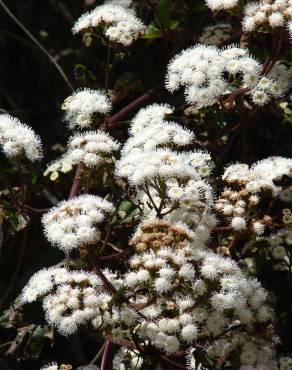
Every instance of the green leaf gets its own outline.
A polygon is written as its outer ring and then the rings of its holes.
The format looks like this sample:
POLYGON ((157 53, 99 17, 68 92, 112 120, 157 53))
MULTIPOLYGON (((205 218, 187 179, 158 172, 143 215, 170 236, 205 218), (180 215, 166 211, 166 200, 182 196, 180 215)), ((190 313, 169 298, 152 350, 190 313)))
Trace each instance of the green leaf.
POLYGON ((121 223, 125 223, 130 222, 135 215, 137 210, 136 211, 136 206, 131 202, 127 200, 123 200, 119 206, 118 209, 118 214, 121 219, 122 219, 121 223))
POLYGON ((143 36, 142 37, 142 38, 149 39, 161 38, 163 34, 162 35, 162 31, 153 23, 155 22, 151 22, 148 27, 143 36))
POLYGON ((87 67, 82 64, 76 64, 75 67, 75 76, 76 80, 80 81, 81 83, 86 84, 89 82, 93 82, 96 81, 97 77, 89 70, 88 71, 87 67))
POLYGON ((170 16, 170 12, 171 0, 160 0, 157 7, 157 12, 158 24, 162 24, 162 26, 166 28, 170 28, 171 22, 170 16))
POLYGON ((174 30, 176 30, 179 25, 179 21, 177 20, 172 20, 170 21, 170 25, 169 29, 174 30))
POLYGON ((34 185, 37 183, 38 175, 36 173, 32 173, 31 178, 31 184, 34 185))

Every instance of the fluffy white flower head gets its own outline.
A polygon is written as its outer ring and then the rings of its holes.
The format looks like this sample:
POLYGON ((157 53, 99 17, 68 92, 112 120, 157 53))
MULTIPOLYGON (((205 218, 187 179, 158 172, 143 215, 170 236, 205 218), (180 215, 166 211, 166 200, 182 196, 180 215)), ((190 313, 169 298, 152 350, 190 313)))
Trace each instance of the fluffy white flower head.
POLYGON ((39 161, 43 157, 41 140, 30 127, 22 123, 18 119, 6 114, 0 114, 0 144, 5 155, 9 158, 15 158, 24 155, 32 162, 39 161))
POLYGON ((117 4, 107 3, 97 7, 92 11, 81 16, 76 22, 73 28, 73 33, 77 33, 87 31, 98 28, 100 25, 102 28, 102 33, 109 41, 121 44, 125 46, 128 46, 134 42, 144 31, 145 27, 141 21, 135 16, 135 12, 131 9, 131 11, 117 4))
POLYGON ((68 143, 69 149, 67 157, 71 159, 71 164, 77 164, 82 161, 87 167, 96 167, 105 162, 110 162, 112 153, 118 150, 119 144, 107 133, 100 130, 95 131, 87 131, 81 134, 77 134, 70 138, 68 143))
POLYGON ((66 252, 79 247, 79 246, 94 243, 100 234, 96 226, 105 219, 106 214, 111 214, 114 209, 111 203, 97 196, 91 195, 82 195, 62 202, 43 216, 42 221, 46 236, 51 243, 66 252))
POLYGON ((90 127, 93 121, 95 115, 102 115, 108 113, 111 109, 111 103, 105 95, 101 90, 93 90, 85 88, 85 89, 78 90, 72 95, 65 99, 62 108, 66 113, 64 118, 67 123, 69 128, 73 129, 77 128, 82 129, 90 127))

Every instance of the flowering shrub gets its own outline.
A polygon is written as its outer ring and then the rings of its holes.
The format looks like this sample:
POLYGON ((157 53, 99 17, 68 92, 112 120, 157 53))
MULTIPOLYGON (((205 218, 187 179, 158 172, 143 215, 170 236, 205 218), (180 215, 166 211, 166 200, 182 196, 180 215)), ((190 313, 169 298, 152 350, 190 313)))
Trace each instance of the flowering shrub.
MULTIPOLYGON (((264 129, 259 133, 254 126, 274 112, 272 117, 279 121, 276 131, 287 130, 289 119, 289 35, 286 24, 291 28, 291 3, 285 0, 255 2, 230 0, 208 0, 199 4, 182 1, 182 8, 176 15, 177 3, 163 0, 146 3, 112 0, 96 6, 77 20, 73 27, 73 34, 82 34, 85 48, 103 50, 105 59, 99 67, 100 79, 82 65, 83 77, 81 87, 62 100, 63 119, 69 131, 59 157, 36 164, 43 158, 41 139, 32 129, 8 114, 0 114, 0 143, 5 164, 3 172, 6 189, 1 190, 0 221, 7 229, 6 240, 20 235, 16 242, 37 243, 29 238, 33 219, 41 230, 38 237, 47 248, 42 254, 55 253, 53 258, 40 269, 33 268, 15 295, 12 306, 4 311, 0 321, 0 327, 5 333, 9 328, 8 356, 26 340, 25 352, 17 358, 28 357, 28 349, 39 348, 30 358, 40 357, 42 370, 98 369, 105 370, 190 369, 283 370, 292 368, 290 322, 292 299, 292 210, 292 158, 266 144, 265 154, 258 153, 256 145, 245 150, 245 144, 231 155, 231 147, 240 134, 249 140, 267 143, 264 129), (135 99, 135 90, 121 71, 124 58, 137 58, 145 50, 150 53, 157 43, 163 59, 159 84, 135 99), (55 337, 70 342, 74 338, 92 338, 96 354, 90 361, 41 355, 47 337, 55 347, 55 337), (214 24, 203 24, 195 31, 188 23, 188 10, 193 7, 203 17, 213 17, 214 24), (253 125, 252 132, 242 132, 248 124, 253 125), (233 24, 243 28, 234 33, 233 24), (14 225, 13 234, 7 225, 14 225), (14 329, 16 339, 10 340, 14 329)), ((267 135, 269 143, 273 143, 273 133, 267 135)), ((135 69, 147 67, 142 61, 135 69)))

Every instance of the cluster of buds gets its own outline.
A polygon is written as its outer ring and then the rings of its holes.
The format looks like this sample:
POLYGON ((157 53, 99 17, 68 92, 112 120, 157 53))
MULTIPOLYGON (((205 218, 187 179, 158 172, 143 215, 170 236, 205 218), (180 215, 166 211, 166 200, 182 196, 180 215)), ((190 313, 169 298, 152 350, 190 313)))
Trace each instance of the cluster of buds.
POLYGON ((222 192, 214 208, 225 217, 226 217, 230 220, 230 224, 234 230, 238 231, 242 231, 248 228, 257 235, 261 235, 265 232, 265 227, 271 222, 271 218, 266 215, 260 218, 254 218, 254 211, 260 201, 259 195, 250 193, 247 189, 243 189, 238 191, 228 189, 222 192))
POLYGON ((174 247, 185 246, 186 242, 192 240, 187 230, 181 227, 172 225, 168 222, 161 220, 156 220, 156 221, 143 224, 140 227, 140 231, 131 239, 130 244, 132 246, 139 252, 150 250, 157 250, 163 246, 168 247, 174 247))

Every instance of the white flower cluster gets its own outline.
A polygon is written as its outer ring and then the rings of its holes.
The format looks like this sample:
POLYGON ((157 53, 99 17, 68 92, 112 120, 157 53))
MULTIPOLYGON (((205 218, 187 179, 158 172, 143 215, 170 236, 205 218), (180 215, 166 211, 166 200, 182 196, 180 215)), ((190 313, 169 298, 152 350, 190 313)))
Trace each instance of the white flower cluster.
POLYGON ((110 0, 105 2, 108 4, 117 5, 118 5, 126 9, 130 8, 133 4, 132 0, 110 0))
MULTIPOLYGON (((84 325, 91 322, 95 328, 97 323, 111 320, 109 312, 105 312, 112 297, 104 290, 102 281, 93 273, 82 271, 71 271, 65 268, 59 268, 51 267, 51 268, 40 270, 30 278, 21 295, 21 299, 23 303, 30 303, 40 299, 43 301, 43 308, 46 315, 46 319, 50 325, 56 327, 61 334, 66 336, 75 333, 80 325, 84 325)), ((117 281, 111 281, 117 285, 117 281)))
POLYGON ((152 179, 159 178, 166 179, 172 177, 186 179, 200 179, 198 169, 202 164, 205 165, 210 156, 204 161, 204 154, 200 152, 178 152, 173 150, 173 148, 179 148, 191 144, 194 138, 193 133, 186 129, 172 122, 168 122, 164 119, 166 114, 170 114, 172 110, 169 106, 161 105, 151 105, 141 110, 133 120, 130 130, 131 137, 122 150, 122 155, 116 166, 116 174, 120 177, 126 177, 131 184, 136 186, 144 184, 152 179))
MULTIPOLYGON (((276 354, 274 348, 267 342, 259 338, 254 338, 252 339, 244 333, 238 333, 232 337, 234 338, 223 339, 219 339, 209 346, 207 347, 206 352, 214 361, 214 363, 217 359, 219 364, 220 358, 228 356, 229 352, 236 351, 240 352, 239 362, 240 366, 237 368, 240 370, 283 370, 290 369, 292 362, 290 357, 281 357, 279 361, 276 360, 276 354)), ((201 368, 196 366, 196 361, 194 356, 197 348, 193 348, 188 352, 187 359, 187 366, 188 370, 197 370, 201 368)))
POLYGON ((115 370, 138 370, 142 367, 143 363, 143 358, 138 355, 135 351, 130 350, 125 347, 121 347, 117 353, 115 355, 112 362, 112 369, 115 370))
MULTIPOLYGON (((165 220, 175 223, 182 222, 188 225, 193 230, 193 238, 198 246, 203 244, 209 239, 212 228, 216 225, 217 221, 213 214, 211 212, 214 204, 212 187, 202 180, 189 180, 184 184, 180 184, 174 177, 165 182, 167 199, 164 200, 162 210, 165 220)), ((143 190, 137 192, 136 201, 139 201, 142 206, 143 204, 143 215, 148 220, 155 219, 156 215, 155 209, 149 203, 149 199, 143 190)), ((152 188, 149 191, 157 209, 162 201, 158 191, 152 188)))
POLYGON ((231 338, 238 332, 242 333, 252 331, 258 323, 265 324, 270 320, 272 314, 266 303, 267 294, 258 281, 246 278, 234 261, 227 258, 223 258, 208 250, 196 247, 190 242, 191 236, 185 228, 177 227, 162 221, 156 221, 149 223, 145 223, 133 238, 131 243, 137 252, 130 260, 130 269, 125 276, 125 283, 128 290, 132 291, 133 296, 139 297, 141 303, 149 301, 149 297, 158 297, 155 301, 142 310, 147 320, 142 321, 136 333, 144 340, 149 340, 151 344, 169 354, 176 352, 198 341, 203 337, 213 341, 218 336, 224 337, 225 330, 231 338), (146 296, 140 297, 143 290, 146 296))
POLYGON ((116 174, 120 177, 126 177, 131 184, 137 187, 137 193, 135 201, 143 205, 143 216, 149 219, 156 218, 158 208, 167 220, 174 222, 183 221, 192 227, 198 241, 205 242, 209 237, 211 228, 217 223, 211 213, 213 202, 213 190, 203 179, 211 174, 212 166, 210 154, 201 152, 178 152, 173 150, 191 144, 194 139, 193 134, 186 129, 166 120, 166 116, 171 114, 172 110, 169 106, 155 104, 140 110, 132 122, 130 129, 131 137, 122 149, 122 155, 116 166, 116 174))
POLYGON ((54 363, 50 364, 44 366, 39 370, 59 370, 59 368, 57 364, 58 363, 54 363))
POLYGON ((9 158, 16 158, 24 154, 29 160, 34 162, 39 160, 43 157, 41 140, 30 127, 22 123, 18 119, 6 114, 0 114, 0 144, 5 155, 9 158))
POLYGON ((257 235, 261 235, 264 233, 266 225, 266 219, 255 219, 254 214, 249 226, 249 215, 253 213, 257 208, 261 198, 258 195, 251 193, 245 189, 239 191, 230 189, 225 189, 220 195, 215 206, 215 209, 230 220, 230 223, 234 230, 238 231, 242 231, 249 227, 251 231, 257 235))
POLYGON ((224 41, 228 40, 230 36, 232 31, 232 27, 230 24, 226 23, 219 23, 217 24, 205 27, 199 39, 200 44, 211 45, 220 46, 224 41))
POLYGON ((206 5, 213 11, 224 10, 232 8, 237 5, 238 1, 239 0, 204 0, 206 1, 206 5))
POLYGON ((166 86, 168 90, 172 92, 176 90, 181 86, 185 86, 185 95, 187 102, 199 106, 208 106, 215 103, 225 94, 228 87, 228 81, 223 73, 235 76, 239 74, 242 76, 242 85, 248 88, 254 88, 259 78, 261 66, 256 60, 249 55, 247 50, 239 47, 231 46, 225 49, 219 49, 213 46, 197 45, 186 50, 175 56, 168 66, 168 72, 166 78, 166 86))
POLYGON ((284 27, 287 25, 290 35, 292 35, 292 0, 262 0, 248 3, 245 7, 244 12, 243 27, 244 31, 250 32, 255 30, 260 27, 268 25, 272 28, 284 27))
POLYGON ((271 191, 276 196, 282 188, 275 185, 274 180, 281 180, 283 176, 292 177, 292 159, 277 156, 269 157, 254 164, 250 167, 246 164, 234 164, 227 167, 222 177, 222 179, 231 184, 237 184, 244 185, 245 189, 250 192, 255 194, 265 189, 271 191))
POLYGON ((111 163, 115 160, 112 156, 113 152, 117 151, 120 145, 117 141, 112 138, 109 134, 100 130, 94 131, 87 131, 80 134, 76 134, 69 139, 68 146, 68 150, 60 157, 50 163, 44 173, 44 176, 49 176, 50 180, 55 182, 59 177, 59 172, 64 173, 70 172, 78 162, 83 162, 88 168, 94 168, 106 163, 111 163))
POLYGON ((113 204, 97 196, 86 194, 88 195, 82 195, 60 203, 42 217, 42 221, 47 239, 53 244, 65 252, 68 252, 83 245, 94 244, 99 238, 99 232, 97 225, 104 220, 106 214, 111 214, 114 210, 113 204))
POLYGON ((256 216, 258 205, 264 195, 267 195, 267 191, 272 197, 277 197, 281 190, 280 186, 275 185, 274 180, 281 180, 283 176, 292 176, 292 160, 287 158, 277 157, 269 157, 254 164, 250 167, 245 164, 234 164, 229 166, 223 174, 222 179, 235 187, 234 189, 226 188, 220 195, 215 207, 218 212, 219 212, 230 221, 230 225, 237 231, 242 231, 248 228, 257 235, 261 235, 264 233, 266 226, 270 224, 271 219, 268 215, 260 216, 256 216))
POLYGON ((96 167, 106 162, 112 162, 111 154, 119 149, 119 144, 107 133, 100 130, 95 131, 87 131, 81 134, 77 134, 70 138, 68 144, 68 151, 67 156, 71 159, 73 164, 77 164, 82 161, 87 167, 91 168, 96 167))
POLYGON ((248 89, 245 94, 250 94, 254 103, 258 105, 262 105, 266 103, 273 97, 278 97, 283 95, 289 88, 289 73, 285 66, 278 63, 271 70, 266 77, 260 77, 262 66, 245 49, 234 46, 229 46, 224 49, 219 49, 214 46, 197 45, 178 54, 169 64, 166 79, 166 86, 168 90, 172 92, 183 86, 185 87, 185 95, 186 101, 199 107, 209 106, 219 101, 223 95, 230 93, 229 89, 228 80, 231 76, 236 77, 241 76, 241 81, 236 82, 236 84, 248 89))
MULTIPOLYGON (((62 365, 59 367, 57 363, 54 362, 54 363, 43 366, 40 370, 68 370, 72 369, 72 366, 70 365, 62 365)), ((77 367, 76 370, 100 370, 98 366, 91 364, 83 366, 81 366, 77 367)))
POLYGON ((62 109, 66 111, 64 119, 67 121, 69 129, 73 129, 77 128, 82 129, 90 127, 92 124, 96 115, 100 114, 104 114, 108 113, 111 109, 111 104, 108 99, 102 91, 88 89, 86 88, 81 90, 78 90, 66 99, 62 105, 62 109))
POLYGON ((250 94, 254 103, 261 106, 265 104, 269 101, 274 97, 276 98, 284 95, 288 90, 290 86, 291 81, 290 80, 290 75, 287 67, 280 63, 276 63, 275 65, 269 73, 261 78, 255 88, 251 90, 250 94))
POLYGON ((93 11, 84 14, 78 19, 73 28, 73 33, 77 33, 91 30, 92 29, 101 29, 102 34, 111 42, 118 43, 127 46, 131 45, 144 31, 145 27, 141 21, 136 17, 134 11, 131 9, 130 11, 121 6, 116 4, 107 3, 96 7, 93 11))

